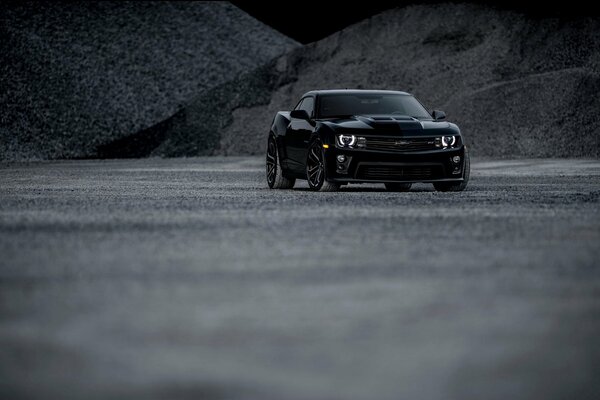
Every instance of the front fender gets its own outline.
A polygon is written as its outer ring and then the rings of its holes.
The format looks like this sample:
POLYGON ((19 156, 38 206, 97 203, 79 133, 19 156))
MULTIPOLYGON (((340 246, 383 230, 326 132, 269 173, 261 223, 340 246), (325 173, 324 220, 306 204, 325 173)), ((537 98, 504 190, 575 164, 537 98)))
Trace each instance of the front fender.
POLYGON ((322 144, 326 144, 330 146, 335 146, 335 130, 327 124, 319 122, 315 129, 315 135, 313 135, 313 139, 319 139, 322 144))
POLYGON ((271 132, 273 132, 276 137, 281 136, 285 136, 286 131, 288 126, 290 122, 289 112, 285 111, 279 111, 275 116, 272 123, 271 128, 271 132))
POLYGON ((285 140, 286 131, 290 122, 289 112, 285 111, 279 111, 275 116, 271 125, 270 133, 269 134, 273 136, 277 144, 278 154, 281 166, 284 168, 284 173, 287 168, 287 152, 285 140))

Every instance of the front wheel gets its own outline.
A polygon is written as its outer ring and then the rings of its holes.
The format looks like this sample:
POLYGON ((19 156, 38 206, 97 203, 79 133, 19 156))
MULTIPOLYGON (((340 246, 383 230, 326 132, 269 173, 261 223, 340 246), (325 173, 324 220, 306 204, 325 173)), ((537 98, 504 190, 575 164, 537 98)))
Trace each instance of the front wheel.
POLYGON ((295 179, 287 178, 283 175, 283 171, 281 167, 279 155, 277 148, 277 143, 274 137, 270 135, 268 140, 266 158, 266 177, 269 188, 274 189, 292 189, 295 183, 295 179))
POLYGON ((326 171, 323 150, 319 142, 314 142, 309 149, 306 165, 306 173, 309 186, 310 189, 316 191, 329 192, 338 190, 340 186, 339 184, 328 182, 326 178, 326 171))
POLYGON ((464 158, 463 171, 463 181, 456 183, 446 182, 442 182, 434 183, 434 188, 438 191, 446 192, 451 191, 456 192, 465 190, 467 186, 469 180, 470 174, 470 157, 465 146, 464 158))

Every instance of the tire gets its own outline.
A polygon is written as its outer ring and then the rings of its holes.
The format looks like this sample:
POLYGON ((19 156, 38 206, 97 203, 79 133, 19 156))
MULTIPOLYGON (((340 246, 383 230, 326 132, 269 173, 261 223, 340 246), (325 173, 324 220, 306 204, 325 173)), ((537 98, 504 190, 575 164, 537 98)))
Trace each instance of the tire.
POLYGON ((465 190, 467 186, 469 180, 470 174, 470 157, 466 147, 465 148, 464 156, 463 177, 463 181, 461 182, 455 183, 441 182, 433 184, 435 189, 442 192, 456 192, 465 190))
POLYGON ((269 135, 266 154, 266 173, 267 183, 270 189, 292 189, 295 183, 295 179, 291 178, 286 178, 283 174, 283 170, 281 167, 280 159, 276 139, 271 135, 269 135))
POLYGON ((412 184, 410 183, 386 183, 385 186, 387 191, 394 192, 406 192, 410 191, 412 184))
POLYGON ((333 192, 339 190, 340 185, 338 184, 327 181, 325 164, 323 150, 320 142, 316 141, 309 148, 306 166, 306 172, 309 188, 314 191, 329 192, 333 192))

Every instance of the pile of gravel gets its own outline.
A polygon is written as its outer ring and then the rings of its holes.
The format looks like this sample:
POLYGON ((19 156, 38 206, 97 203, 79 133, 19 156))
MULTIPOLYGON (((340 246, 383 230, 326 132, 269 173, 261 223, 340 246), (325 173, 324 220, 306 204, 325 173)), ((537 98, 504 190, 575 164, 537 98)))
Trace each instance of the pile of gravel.
POLYGON ((152 154, 163 156, 210 154, 261 154, 269 127, 276 110, 289 110, 303 93, 313 89, 336 88, 375 88, 403 90, 413 93, 429 107, 446 111, 450 120, 459 124, 474 155, 509 157, 600 157, 600 125, 597 120, 600 103, 600 23, 597 19, 568 20, 558 19, 534 20, 517 13, 461 3, 407 7, 384 12, 322 40, 297 49, 259 69, 209 91, 198 97, 170 121, 163 133, 164 139, 152 154))
POLYGON ((69 158, 122 155, 129 154, 118 149, 115 154, 115 141, 127 140, 132 133, 138 133, 139 145, 136 155, 146 155, 163 140, 166 132, 162 127, 191 99, 208 89, 239 76, 298 46, 295 42, 225 2, 104 2, 26 3, 11 2, 0 4, 0 150, 0 160, 69 158))

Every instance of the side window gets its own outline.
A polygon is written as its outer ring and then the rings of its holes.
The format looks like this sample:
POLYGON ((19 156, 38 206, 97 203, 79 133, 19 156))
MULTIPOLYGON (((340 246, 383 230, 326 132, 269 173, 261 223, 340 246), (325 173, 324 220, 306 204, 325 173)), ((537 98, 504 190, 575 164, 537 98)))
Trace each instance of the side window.
POLYGON ((302 104, 304 99, 301 99, 298 103, 294 109, 294 110, 298 110, 301 109, 302 104))
POLYGON ((313 117, 314 103, 314 98, 310 97, 306 97, 300 106, 300 109, 306 110, 309 116, 313 117))

